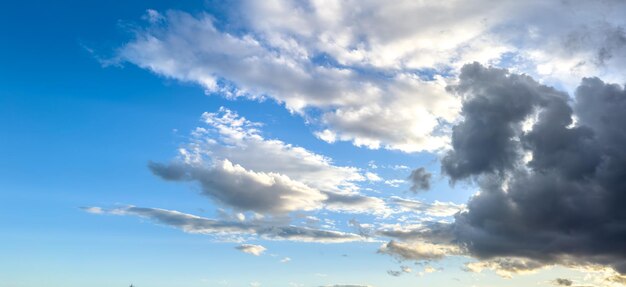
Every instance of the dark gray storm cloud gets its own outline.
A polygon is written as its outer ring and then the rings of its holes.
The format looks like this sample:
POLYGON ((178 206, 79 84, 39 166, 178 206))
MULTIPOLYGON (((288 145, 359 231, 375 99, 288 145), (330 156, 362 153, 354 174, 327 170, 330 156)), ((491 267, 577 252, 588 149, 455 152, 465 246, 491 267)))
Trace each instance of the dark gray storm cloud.
POLYGON ((431 180, 432 174, 427 171, 422 166, 412 171, 408 178, 411 184, 410 190, 413 192, 424 191, 429 190, 431 185, 431 180))
POLYGON ((271 172, 255 172, 225 160, 218 162, 212 166, 197 165, 178 162, 165 164, 150 162, 148 166, 154 174, 166 180, 175 181, 194 181, 199 183, 203 194, 226 206, 243 211, 253 211, 266 214, 282 214, 294 211, 319 209, 323 207, 333 210, 343 210, 357 212, 385 212, 384 202, 380 199, 363 195, 353 192, 345 192, 329 190, 320 190, 293 179, 285 175, 271 172))
POLYGON ((261 173, 247 170, 240 166, 225 160, 210 166, 193 165, 175 162, 170 164, 149 163, 149 167, 153 173, 166 180, 181 181, 196 181, 200 184, 203 194, 223 204, 239 210, 273 214, 286 213, 297 210, 311 210, 320 208, 322 203, 327 197, 319 191, 304 184, 293 180, 286 176, 274 173, 261 173))
POLYGON ((459 85, 449 88, 463 98, 463 121, 453 128, 453 150, 443 158, 443 171, 454 180, 475 177, 482 191, 468 202, 467 211, 457 214, 452 229, 456 241, 472 255, 484 259, 509 256, 527 258, 548 264, 583 264, 592 263, 608 265, 625 275, 626 270, 626 93, 623 87, 606 83, 596 78, 585 78, 577 89, 573 104, 566 94, 536 82, 528 76, 511 74, 505 70, 485 67, 476 63, 463 67, 459 85), (537 118, 530 129, 522 130, 522 123, 530 118, 537 118), (532 154, 532 160, 523 160, 523 154, 532 154))
POLYGON ((458 95, 463 99, 462 114, 464 119, 461 123, 453 127, 452 144, 453 148, 442 160, 443 170, 454 180, 466 178, 470 176, 490 172, 503 172, 512 168, 521 155, 519 140, 515 138, 521 131, 522 122, 534 113, 537 107, 556 101, 565 102, 568 96, 549 87, 541 85, 528 76, 511 74, 502 69, 486 68, 477 63, 466 65, 461 69, 460 82, 457 86, 447 87, 449 91, 458 95))

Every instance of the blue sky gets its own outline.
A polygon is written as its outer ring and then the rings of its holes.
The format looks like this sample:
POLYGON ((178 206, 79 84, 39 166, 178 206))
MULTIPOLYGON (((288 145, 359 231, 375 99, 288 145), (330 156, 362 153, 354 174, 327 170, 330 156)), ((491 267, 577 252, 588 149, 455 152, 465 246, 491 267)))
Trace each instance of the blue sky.
POLYGON ((282 1, 198 1, 62 2, 28 1, 5 3, 0 11, 0 149, 0 286, 312 286, 623 286, 625 279, 624 233, 618 228, 626 219, 618 207, 625 199, 619 192, 626 166, 619 148, 626 132, 619 124, 626 97, 623 87, 626 50, 622 3, 609 1, 553 3, 504 1, 489 9, 488 1, 430 3, 369 1, 362 2, 282 1), (602 232, 588 227, 606 224, 602 232))

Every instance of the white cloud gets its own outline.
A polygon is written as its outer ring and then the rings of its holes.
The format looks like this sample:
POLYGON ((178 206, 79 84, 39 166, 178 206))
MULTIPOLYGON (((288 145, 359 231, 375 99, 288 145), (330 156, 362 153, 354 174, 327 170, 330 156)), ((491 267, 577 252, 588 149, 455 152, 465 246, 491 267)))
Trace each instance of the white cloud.
POLYGON ((283 213, 299 210, 307 211, 321 208, 322 202, 328 198, 316 189, 311 188, 300 182, 291 179, 287 176, 276 173, 254 172, 234 164, 227 160, 216 160, 214 164, 210 167, 190 165, 182 165, 172 164, 168 165, 150 164, 151 169, 154 173, 165 178, 174 173, 181 173, 187 176, 179 179, 196 180, 202 185, 203 193, 219 202, 240 210, 274 214, 283 213))
POLYGON ((358 168, 335 166, 329 158, 311 152, 301 147, 294 146, 275 139, 266 139, 262 137, 259 128, 261 124, 252 122, 225 108, 216 113, 203 113, 203 119, 207 126, 196 129, 192 134, 192 142, 180 150, 179 160, 167 165, 151 163, 150 167, 154 173, 167 180, 194 180, 201 184, 203 193, 223 204, 238 210, 277 214, 301 210, 305 211, 325 208, 337 211, 383 213, 387 209, 381 199, 360 195, 357 183, 368 179, 373 180, 373 175, 362 175, 358 168))
POLYGON ((270 98, 285 104, 288 109, 305 114, 307 108, 314 108, 320 116, 313 121, 321 126, 316 135, 327 142, 351 141, 358 146, 393 149, 407 152, 439 150, 449 144, 447 125, 456 119, 460 107, 458 99, 445 92, 445 85, 454 79, 463 64, 474 61, 510 68, 514 71, 528 73, 547 81, 571 87, 583 76, 597 75, 611 81, 621 82, 626 75, 626 38, 623 15, 626 5, 623 1, 603 1, 601 6, 594 1, 497 1, 407 1, 355 0, 338 2, 277 0, 273 1, 243 1, 232 7, 230 20, 247 32, 218 29, 213 16, 206 14, 191 15, 183 12, 171 11, 161 14, 153 10, 147 11, 148 26, 136 31, 136 37, 119 49, 119 58, 166 77, 199 84, 209 93, 218 93, 227 97, 270 98))
POLYGON ((450 202, 442 202, 436 201, 432 203, 425 203, 421 201, 414 200, 402 198, 395 196, 390 197, 390 202, 400 208, 400 211, 407 212, 413 212, 427 214, 425 215, 436 217, 444 217, 451 216, 465 209, 465 204, 457 204, 450 202))
POLYGON ((541 269, 549 267, 545 263, 523 258, 511 257, 501 257, 488 260, 473 262, 466 264, 466 270, 473 272, 481 272, 486 269, 494 271, 497 274, 506 278, 512 278, 513 275, 534 273, 541 269))
POLYGON ((366 178, 370 181, 375 182, 382 181, 382 179, 378 174, 370 172, 366 172, 365 175, 366 178))
POLYGON ((237 245, 236 249, 241 251, 245 253, 251 254, 256 256, 260 256, 262 253, 266 251, 266 248, 260 245, 248 244, 243 244, 238 246, 237 245))
MULTIPOLYGON (((271 32, 261 31, 244 35, 234 35, 216 28, 210 15, 193 16, 180 12, 167 12, 165 23, 160 22, 138 32, 135 39, 120 49, 120 58, 164 76, 184 81, 198 83, 210 93, 219 93, 227 97, 245 97, 255 99, 270 97, 285 104, 291 110, 304 113, 304 108, 314 108, 322 110, 321 125, 328 127, 316 135, 330 143, 337 139, 353 141, 357 145, 373 148, 383 147, 408 151, 431 150, 441 148, 447 144, 447 137, 431 134, 440 127, 438 119, 449 121, 455 118, 459 106, 457 99, 445 92, 446 81, 442 78, 436 81, 424 80, 413 71, 394 70, 382 71, 380 76, 359 71, 358 66, 350 67, 320 64, 318 58, 331 52, 307 45, 320 39, 304 39, 287 34, 280 33, 286 29, 276 28, 271 32)), ((281 11, 288 14, 278 16, 288 22, 292 11, 281 11)), ((255 14, 262 15, 267 7, 259 7, 255 14)), ((293 25, 293 23, 275 21, 277 25, 293 25)))
POLYGON ((426 260, 439 260, 450 255, 457 255, 461 253, 460 249, 457 246, 444 244, 436 244, 422 241, 404 242, 400 242, 392 240, 379 248, 379 253, 388 254, 403 260, 415 260, 419 261, 426 260))
POLYGON ((392 179, 390 180, 385 180, 384 183, 392 187, 399 187, 400 185, 401 184, 407 182, 403 179, 392 179))

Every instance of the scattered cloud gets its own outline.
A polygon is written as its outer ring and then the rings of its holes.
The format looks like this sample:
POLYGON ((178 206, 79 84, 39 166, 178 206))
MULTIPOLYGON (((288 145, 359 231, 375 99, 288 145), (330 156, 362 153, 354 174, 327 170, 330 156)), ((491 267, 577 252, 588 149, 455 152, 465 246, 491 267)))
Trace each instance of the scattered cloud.
POLYGON ((290 145, 278 140, 270 140, 262 137, 259 128, 262 124, 252 122, 228 109, 220 108, 218 113, 204 113, 203 119, 207 126, 196 129, 192 134, 191 143, 180 149, 178 159, 168 164, 150 163, 149 166, 153 173, 167 180, 198 182, 202 188, 203 194, 224 205, 243 211, 252 211, 260 213, 278 214, 296 211, 306 211, 326 208, 337 211, 360 212, 386 212, 386 207, 381 199, 361 195, 358 191, 357 182, 366 180, 380 180, 376 174, 368 173, 363 176, 357 168, 335 166, 329 158, 313 153, 303 148, 290 145))
POLYGON ((486 269, 494 271, 497 274, 506 278, 512 278, 513 275, 534 273, 547 266, 543 263, 529 259, 510 257, 505 258, 496 258, 488 260, 476 262, 473 262, 466 264, 466 270, 473 272, 480 272, 486 269))
POLYGON ((421 213, 429 216, 438 217, 443 217, 452 216, 457 213, 465 209, 465 204, 457 204, 450 202, 442 202, 436 201, 432 203, 426 203, 421 201, 408 199, 403 198, 395 196, 391 196, 389 202, 393 205, 399 207, 400 211, 407 212, 421 213))
POLYGON ((623 188, 626 184, 626 155, 621 147, 626 146, 626 127, 620 123, 626 122, 626 93, 622 86, 605 83, 596 78, 585 78, 576 90, 574 103, 571 107, 568 95, 537 82, 528 76, 513 74, 504 70, 473 64, 463 67, 459 84, 450 89, 463 97, 463 120, 453 128, 453 149, 443 158, 443 170, 454 180, 476 177, 481 191, 468 202, 466 211, 456 215, 453 227, 457 242, 466 247, 470 254, 479 258, 515 257, 524 258, 533 263, 528 267, 538 267, 539 263, 546 265, 606 264, 621 272, 626 272, 626 252, 621 241, 623 230, 615 227, 626 225, 626 216, 620 203, 624 201, 623 188), (522 121, 536 113, 538 117, 531 129, 525 132, 521 127, 522 121), (523 152, 531 152, 532 160, 525 162, 522 158, 523 152))
POLYGON ((460 250, 456 246, 450 245, 436 244, 416 241, 409 243, 400 242, 392 240, 379 248, 378 253, 391 255, 401 260, 412 260, 421 261, 438 260, 443 258, 448 255, 460 254, 460 250))
MULTIPOLYGON (((96 207, 85 207, 86 212, 137 215, 194 233, 258 236, 270 239, 319 242, 361 241, 372 235, 393 238, 378 250, 402 260, 437 260, 449 255, 465 255, 479 260, 465 265, 468 271, 492 270, 505 278, 558 264, 571 267, 603 265, 618 273, 603 273, 605 283, 623 284, 626 267, 624 192, 626 185, 626 93, 623 86, 609 83, 626 79, 626 39, 623 1, 553 1, 528 1, 471 2, 351 1, 331 4, 314 1, 241 1, 232 7, 234 17, 247 29, 233 30, 219 25, 211 14, 147 10, 145 25, 137 27, 133 39, 119 48, 118 58, 168 78, 199 84, 209 94, 219 94, 227 98, 272 99, 306 119, 319 139, 329 143, 348 141, 358 147, 416 152, 437 152, 440 156, 443 174, 454 183, 464 180, 478 185, 479 191, 465 204, 440 202, 429 203, 392 196, 384 199, 360 194, 359 182, 381 182, 394 188, 408 182, 412 192, 430 189, 432 175, 423 168, 414 169, 408 179, 384 179, 376 173, 335 165, 331 159, 282 141, 262 137, 259 123, 252 122, 227 109, 202 115, 207 126, 195 130, 191 143, 180 150, 180 157, 168 164, 150 163, 151 172, 166 180, 198 182, 204 195, 235 211, 274 215, 325 209, 343 212, 389 214, 388 202, 400 212, 435 217, 454 217, 454 222, 425 222, 394 228, 377 229, 356 221, 349 223, 359 234, 287 225, 277 226, 243 217, 236 221, 213 220, 169 210, 131 207, 106 210, 96 207), (579 78, 591 75, 601 76, 606 82, 597 78, 579 78)), ((559 277, 555 284, 569 287, 573 282, 559 277)), ((405 271, 389 271, 397 276, 405 271)))
POLYGON ((166 165, 155 163, 148 165, 154 174, 166 179, 196 181, 201 184, 203 193, 221 203, 239 210, 275 214, 285 213, 298 210, 312 210, 322 208, 322 202, 328 198, 319 191, 292 179, 287 176, 275 173, 255 172, 234 164, 228 160, 217 161, 210 167, 177 163, 166 165))
POLYGON ((401 179, 393 179, 389 180, 385 180, 384 183, 392 187, 399 187, 400 185, 401 184, 406 182, 405 180, 401 179))
POLYGON ((106 210, 104 214, 123 215, 132 215, 149 219, 157 223, 177 228, 189 233, 204 234, 219 237, 229 238, 233 236, 238 236, 259 237, 263 239, 276 240, 284 240, 305 242, 336 243, 362 241, 366 239, 356 234, 337 231, 317 229, 288 225, 277 225, 271 222, 255 221, 223 221, 206 218, 170 210, 152 208, 132 207, 127 207, 106 210))
POLYGON ((256 256, 260 256, 262 253, 266 251, 266 248, 260 245, 248 244, 244 244, 240 245, 235 247, 235 248, 245 253, 251 254, 256 256))
POLYGON ((432 174, 426 171, 425 168, 421 167, 412 171, 408 178, 408 179, 411 184, 410 190, 413 192, 426 191, 430 189, 431 184, 431 180, 432 174))

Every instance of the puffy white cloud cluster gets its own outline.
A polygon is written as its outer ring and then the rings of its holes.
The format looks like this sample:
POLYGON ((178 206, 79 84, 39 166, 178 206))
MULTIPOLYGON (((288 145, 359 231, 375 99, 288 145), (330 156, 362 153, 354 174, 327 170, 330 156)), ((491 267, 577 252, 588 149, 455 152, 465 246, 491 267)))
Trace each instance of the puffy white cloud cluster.
POLYGON ((359 194, 357 183, 373 175, 363 175, 358 168, 335 166, 329 158, 311 152, 303 148, 291 145, 278 140, 264 139, 260 133, 260 124, 252 122, 225 108, 216 113, 205 113, 202 117, 207 126, 195 129, 190 145, 180 149, 180 158, 168 164, 150 163, 149 168, 157 175, 167 180, 186 181, 194 181, 200 184, 203 194, 226 206, 237 210, 273 214, 283 214, 295 211, 307 211, 325 208, 336 211, 386 213, 386 206, 381 199, 366 196, 359 194))
POLYGON ((394 149, 408 152, 437 150, 449 145, 447 126, 457 118, 460 107, 460 100, 445 92, 445 86, 454 80, 462 65, 473 61, 509 68, 514 71, 528 73, 560 86, 572 88, 582 76, 597 75, 612 81, 621 80, 625 75, 626 37, 622 12, 626 7, 624 1, 460 1, 346 1, 336 2, 316 0, 301 1, 280 0, 276 1, 242 1, 230 7, 227 26, 208 13, 193 14, 179 11, 158 12, 150 9, 146 17, 148 24, 135 30, 135 37, 119 49, 118 60, 132 63, 166 77, 199 84, 209 93, 217 93, 227 97, 270 98, 282 103, 290 110, 304 114, 320 127, 317 137, 329 142, 340 140, 351 141, 358 146, 394 149), (307 113, 312 109, 320 113, 307 113))

